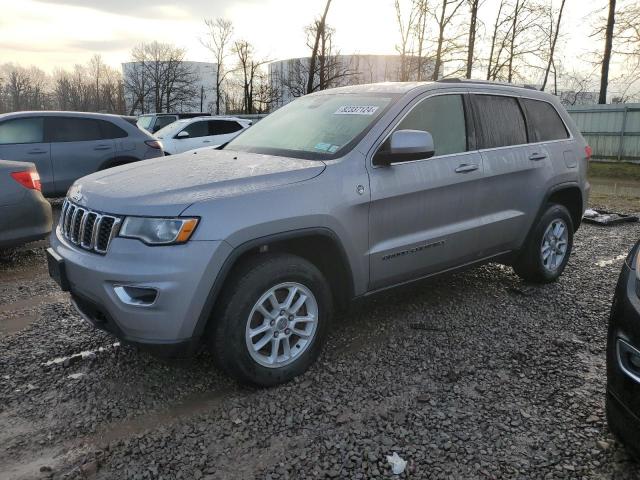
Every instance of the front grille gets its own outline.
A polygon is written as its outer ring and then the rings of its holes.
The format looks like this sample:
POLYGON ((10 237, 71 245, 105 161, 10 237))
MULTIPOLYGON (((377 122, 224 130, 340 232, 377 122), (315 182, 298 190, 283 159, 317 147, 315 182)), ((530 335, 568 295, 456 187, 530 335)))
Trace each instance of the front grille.
POLYGON ((62 208, 59 224, 61 230, 65 238, 72 243, 84 249, 101 254, 106 254, 111 241, 118 232, 122 219, 118 217, 101 213, 75 205, 66 198, 62 208))

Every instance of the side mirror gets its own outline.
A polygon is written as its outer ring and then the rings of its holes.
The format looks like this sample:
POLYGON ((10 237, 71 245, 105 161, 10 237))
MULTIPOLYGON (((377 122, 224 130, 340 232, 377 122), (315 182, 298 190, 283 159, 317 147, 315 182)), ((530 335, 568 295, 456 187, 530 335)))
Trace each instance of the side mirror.
POLYGON ((191 135, 186 131, 184 130, 180 132, 176 135, 176 138, 181 139, 187 138, 191 135))
POLYGON ((434 144, 432 136, 429 132, 420 130, 397 130, 391 135, 388 149, 380 150, 375 154, 373 161, 374 165, 388 165, 396 163, 431 158, 435 152, 434 144))

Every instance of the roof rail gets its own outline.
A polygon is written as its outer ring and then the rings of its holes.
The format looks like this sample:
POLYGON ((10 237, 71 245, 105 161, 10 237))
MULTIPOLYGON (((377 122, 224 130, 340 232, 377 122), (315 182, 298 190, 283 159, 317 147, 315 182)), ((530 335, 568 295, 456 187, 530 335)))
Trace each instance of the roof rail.
POLYGON ((503 82, 499 82, 484 80, 467 79, 455 78, 442 78, 435 81, 441 83, 452 83, 471 84, 494 85, 498 85, 529 89, 538 91, 539 89, 534 86, 525 84, 526 85, 519 85, 503 82))

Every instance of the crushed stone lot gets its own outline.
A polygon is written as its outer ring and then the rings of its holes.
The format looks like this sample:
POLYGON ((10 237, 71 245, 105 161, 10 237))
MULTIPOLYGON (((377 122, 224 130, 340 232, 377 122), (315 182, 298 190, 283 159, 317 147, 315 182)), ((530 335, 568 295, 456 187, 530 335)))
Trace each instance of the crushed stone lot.
POLYGON ((162 361, 118 343, 115 339, 86 325, 46 273, 43 241, 0 256, 0 478, 205 479, 391 478, 391 467, 386 458, 396 452, 408 463, 400 478, 467 479, 638 479, 640 470, 607 430, 604 409, 606 328, 613 291, 625 255, 640 235, 640 223, 608 227, 582 226, 576 237, 573 255, 563 276, 557 283, 540 287, 523 284, 510 268, 492 264, 381 294, 360 302, 336 318, 327 345, 318 362, 306 374, 284 386, 262 390, 240 387, 217 370, 206 352, 191 360, 162 361))

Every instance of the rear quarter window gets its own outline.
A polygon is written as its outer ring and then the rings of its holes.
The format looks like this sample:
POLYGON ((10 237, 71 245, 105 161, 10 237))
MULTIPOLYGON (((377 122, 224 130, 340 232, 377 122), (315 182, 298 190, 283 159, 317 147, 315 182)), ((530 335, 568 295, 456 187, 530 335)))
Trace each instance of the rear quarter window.
POLYGON ((476 126, 478 133, 478 148, 483 149, 526 144, 527 140, 526 126, 523 114, 516 97, 478 94, 474 98, 474 113, 476 126))
POLYGON ((570 138, 563 121, 555 108, 548 102, 530 99, 521 99, 522 103, 526 111, 528 123, 533 136, 532 141, 549 141, 570 138))
POLYGON ((124 138, 128 136, 127 132, 118 126, 108 121, 98 120, 103 140, 104 139, 109 139, 124 138))

